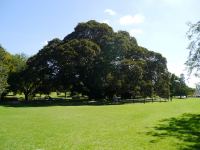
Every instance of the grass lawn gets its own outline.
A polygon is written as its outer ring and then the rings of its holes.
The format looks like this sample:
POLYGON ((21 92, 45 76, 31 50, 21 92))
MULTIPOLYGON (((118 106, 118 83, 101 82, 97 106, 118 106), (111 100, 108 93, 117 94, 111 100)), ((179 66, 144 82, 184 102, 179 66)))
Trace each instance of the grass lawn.
POLYGON ((200 149, 200 99, 185 99, 181 100, 175 100, 171 102, 136 104, 115 105, 101 106, 68 106, 22 107, 16 107, 0 106, 0 150, 66 150, 70 149, 75 150, 108 150, 112 149, 123 150, 154 150, 193 149, 200 149))

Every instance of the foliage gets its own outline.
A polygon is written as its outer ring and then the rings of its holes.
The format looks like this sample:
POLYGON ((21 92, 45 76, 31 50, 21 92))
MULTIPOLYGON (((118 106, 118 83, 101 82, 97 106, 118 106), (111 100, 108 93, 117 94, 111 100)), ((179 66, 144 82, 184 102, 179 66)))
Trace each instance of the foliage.
POLYGON ((10 86, 10 90, 16 93, 18 92, 23 93, 24 93, 25 97, 25 101, 28 101, 31 96, 33 96, 33 95, 36 91, 36 90, 38 87, 40 83, 39 81, 34 79, 35 74, 28 68, 26 68, 26 69, 18 71, 19 72, 12 72, 9 76, 9 77, 8 81, 10 86))
MULTIPOLYGON (((8 70, 6 66, 2 63, 0 61, 0 97, 5 90, 8 85, 7 82, 8 70)), ((1 101, 1 97, 0 99, 1 101)))
POLYGON ((27 55, 22 53, 23 54, 18 54, 12 55, 12 59, 11 62, 12 68, 11 72, 19 72, 20 70, 24 70, 26 67, 26 62, 28 58, 28 56, 27 55))
POLYGON ((138 45, 136 39, 130 36, 128 32, 122 31, 114 32, 112 28, 106 24, 92 20, 85 23, 79 23, 75 28, 74 32, 68 35, 62 40, 56 38, 50 41, 35 55, 28 59, 25 66, 23 57, 14 56, 13 64, 17 64, 13 74, 11 74, 9 79, 11 87, 16 91, 17 89, 27 95, 31 95, 35 92, 40 93, 48 93, 52 91, 70 91, 72 96, 78 93, 86 95, 91 99, 112 99, 114 95, 124 98, 149 97, 156 95, 165 98, 169 98, 169 75, 166 64, 167 62, 165 58, 160 54, 149 50, 138 45))
POLYGON ((35 87, 37 82, 34 83, 33 79, 34 75, 28 68, 26 64, 27 59, 28 59, 26 55, 24 54, 17 54, 12 56, 12 60, 11 63, 13 67, 12 66, 12 71, 9 73, 8 80, 9 87, 8 90, 13 92, 15 93, 19 92, 20 93, 24 93, 25 97, 25 100, 28 100, 28 97, 32 94, 35 89, 32 87, 35 87))
POLYGON ((8 85, 7 81, 9 70, 11 70, 12 66, 11 68, 11 55, 7 52, 6 52, 4 48, 0 46, 0 100, 2 99, 2 95, 5 91, 8 85))
POLYGON ((33 72, 37 75, 37 79, 41 81, 41 86, 50 87, 49 92, 53 89, 65 91, 70 90, 72 94, 77 92, 89 96, 89 98, 101 99, 106 97, 110 99, 115 95, 125 98, 132 98, 143 95, 145 97, 156 94, 162 97, 168 97, 169 82, 166 61, 160 54, 150 51, 142 47, 138 46, 136 39, 130 36, 128 32, 122 31, 114 32, 107 24, 101 23, 92 20, 85 23, 80 23, 75 27, 75 31, 68 35, 62 40, 54 39, 48 43, 49 44, 39 51, 39 53, 29 59, 28 62, 29 67, 33 69, 33 72))
POLYGON ((188 33, 187 31, 188 38, 190 41, 190 45, 189 43, 188 49, 190 50, 189 54, 188 59, 186 62, 186 64, 188 67, 189 72, 191 75, 192 71, 196 71, 196 75, 199 76, 198 73, 200 69, 200 21, 198 21, 198 22, 194 24, 190 23, 189 24, 189 28, 190 26, 188 33))
POLYGON ((180 77, 178 77, 174 74, 171 74, 170 79, 170 91, 171 97, 176 96, 181 96, 179 97, 185 96, 187 97, 189 95, 193 95, 194 93, 194 89, 191 88, 186 85, 185 80, 184 74, 181 74, 180 77))

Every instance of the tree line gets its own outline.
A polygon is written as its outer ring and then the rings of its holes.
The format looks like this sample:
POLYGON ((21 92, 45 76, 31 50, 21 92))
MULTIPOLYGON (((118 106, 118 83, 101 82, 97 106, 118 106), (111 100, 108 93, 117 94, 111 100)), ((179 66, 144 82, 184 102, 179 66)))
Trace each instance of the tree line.
POLYGON ((111 99, 115 96, 119 96, 123 99, 143 97, 141 98, 160 96, 158 97, 166 98, 177 95, 187 95, 190 88, 186 85, 184 80, 170 73, 167 68, 167 60, 160 54, 149 50, 143 47, 138 45, 136 39, 130 36, 128 32, 122 31, 114 32, 112 28, 109 25, 92 20, 84 23, 80 23, 75 27, 74 31, 61 40, 57 38, 53 39, 36 54, 28 58, 24 55, 12 55, 7 52, 0 46, 0 94, 2 98, 9 92, 11 91, 15 93, 24 93, 26 101, 31 99, 36 93, 48 93, 54 91, 65 92, 70 91, 71 95, 81 94, 86 96, 90 99, 111 99))

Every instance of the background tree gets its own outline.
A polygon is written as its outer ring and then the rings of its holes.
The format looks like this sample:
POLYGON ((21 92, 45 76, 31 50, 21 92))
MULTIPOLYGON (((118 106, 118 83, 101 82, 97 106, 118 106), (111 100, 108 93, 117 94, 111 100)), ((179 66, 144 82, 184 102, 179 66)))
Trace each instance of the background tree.
POLYGON ((185 82, 185 79, 184 74, 181 74, 180 77, 176 76, 175 74, 171 74, 170 77, 170 93, 171 97, 176 96, 180 96, 180 98, 184 96, 188 97, 186 96, 191 95, 191 97, 194 93, 194 89, 187 86, 185 82))
POLYGON ((7 83, 8 71, 7 67, 1 62, 0 63, 0 100, 2 100, 2 97, 3 91, 4 93, 8 85, 7 83))
POLYGON ((32 96, 36 90, 36 87, 38 87, 38 81, 33 78, 37 75, 29 68, 28 67, 26 63, 28 58, 25 54, 17 54, 12 57, 12 61, 13 71, 9 73, 8 81, 9 85, 9 90, 16 93, 18 92, 20 93, 24 93, 25 97, 25 101, 28 101, 30 96, 32 96))
POLYGON ((12 67, 12 71, 9 72, 8 80, 9 88, 8 86, 8 91, 13 91, 11 92, 17 93, 18 91, 18 87, 16 86, 19 86, 18 79, 18 73, 22 71, 23 70, 25 70, 26 66, 26 62, 28 58, 25 54, 17 54, 12 56, 11 65, 12 67))
POLYGON ((189 72, 191 75, 192 71, 196 71, 196 76, 199 76, 198 72, 200 71, 200 21, 198 21, 198 22, 194 24, 190 23, 189 22, 189 27, 190 27, 187 33, 188 38, 190 41, 190 43, 188 47, 189 51, 189 55, 187 60, 186 63, 189 72))
POLYGON ((9 72, 12 70, 11 59, 12 61, 12 57, 0 44, 0 100, 2 100, 6 92, 6 89, 8 86, 7 80, 9 72))
POLYGON ((39 81, 36 81, 34 78, 34 73, 30 70, 27 68, 16 72, 13 72, 13 73, 9 75, 9 79, 8 79, 10 86, 10 90, 17 93, 17 92, 22 93, 25 95, 25 101, 31 100, 29 98, 33 96, 35 93, 38 87, 39 83, 39 81))

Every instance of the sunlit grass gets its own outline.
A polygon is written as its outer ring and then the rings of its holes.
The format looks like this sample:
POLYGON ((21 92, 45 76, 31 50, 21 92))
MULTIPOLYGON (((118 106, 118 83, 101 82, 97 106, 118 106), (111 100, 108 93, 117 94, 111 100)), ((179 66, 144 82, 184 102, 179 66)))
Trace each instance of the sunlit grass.
POLYGON ((66 106, 32 107, 10 107, 0 106, 0 149, 5 150, 34 150, 38 149, 49 150, 66 150, 70 149, 77 150, 84 149, 82 150, 107 149, 128 150, 132 149, 137 150, 149 149, 162 150, 168 150, 179 149, 180 145, 184 145, 184 142, 180 140, 176 137, 170 136, 163 138, 150 134, 158 131, 154 128, 159 125, 162 120, 174 117, 179 117, 185 113, 196 114, 200 114, 200 99, 187 100, 176 100, 172 102, 137 104, 116 105, 102 106, 66 106))

